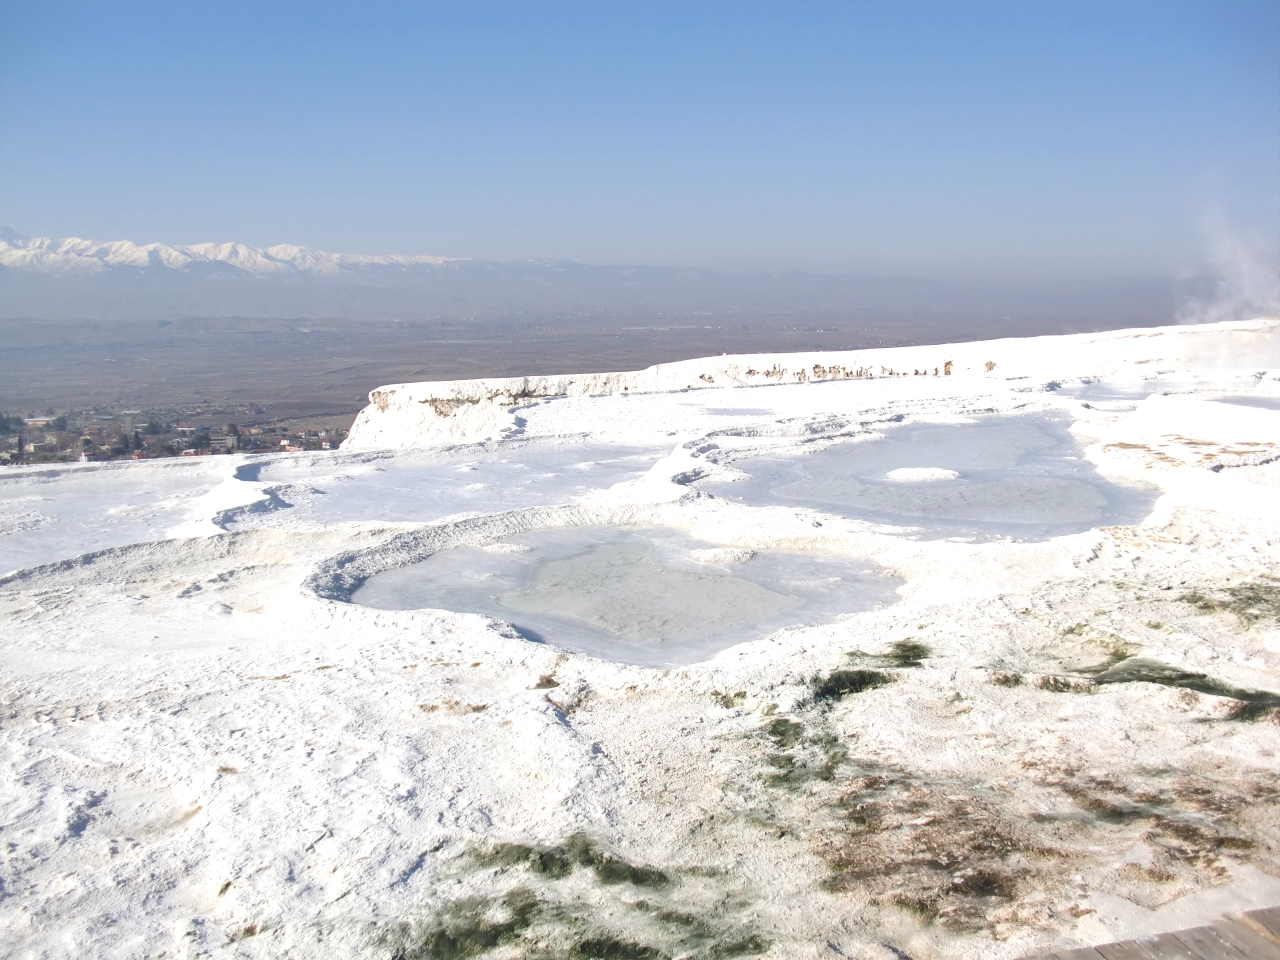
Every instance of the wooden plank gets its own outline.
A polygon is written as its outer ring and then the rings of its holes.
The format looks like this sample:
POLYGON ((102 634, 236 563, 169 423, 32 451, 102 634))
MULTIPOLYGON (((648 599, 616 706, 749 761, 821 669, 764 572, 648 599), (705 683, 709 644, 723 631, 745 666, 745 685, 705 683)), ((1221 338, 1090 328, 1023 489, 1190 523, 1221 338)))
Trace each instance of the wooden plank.
POLYGON ((1249 960, 1249 958, 1216 934, 1214 927, 1200 927, 1175 932, 1174 936, 1204 960, 1249 960))
POLYGON ((1151 955, 1133 941, 1125 941, 1096 946, 1096 951, 1107 960, 1151 960, 1151 955))
POLYGON ((1186 946, 1175 936, 1171 934, 1161 934, 1140 938, 1134 942, 1141 946, 1153 960, 1205 960, 1186 946))
POLYGON ((1265 938, 1242 921, 1234 920, 1214 925, 1215 932, 1251 960, 1280 960, 1280 947, 1265 938))
POLYGON ((1280 945, 1280 907, 1249 911, 1243 914, 1242 919, 1257 932, 1275 944, 1280 945))
POLYGON ((1154 935, 1131 940, 1044 954, 1023 960, 1280 960, 1280 907, 1247 912, 1240 920, 1223 921, 1213 925, 1154 935))

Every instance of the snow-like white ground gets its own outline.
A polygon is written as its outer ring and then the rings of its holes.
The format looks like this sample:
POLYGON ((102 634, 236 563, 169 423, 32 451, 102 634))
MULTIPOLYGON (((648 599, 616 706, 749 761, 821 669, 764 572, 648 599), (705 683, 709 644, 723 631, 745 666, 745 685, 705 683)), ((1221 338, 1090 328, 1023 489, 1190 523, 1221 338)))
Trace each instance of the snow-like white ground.
MULTIPOLYGON (((7 471, 0 478, 0 572, 0 699, 0 951, 6 956, 1002 958, 1190 924, 1239 907, 1280 903, 1280 726, 1280 409, 1280 321, 819 356, 717 357, 630 374, 396 386, 377 391, 343 452, 7 471), (794 624, 680 668, 650 669, 536 642, 504 619, 434 608, 386 610, 351 602, 381 575, 465 554, 483 577, 542 536, 571 537, 574 528, 666 529, 697 543, 674 580, 657 563, 614 608, 599 599, 622 581, 572 557, 549 560, 511 619, 556 597, 584 622, 634 638, 671 583, 686 609, 697 600, 699 563, 725 578, 768 555, 862 564, 900 582, 894 603, 794 624), (896 432, 1021 418, 1069 423, 1087 483, 1151 491, 1149 514, 1060 536, 927 536, 935 494, 999 478, 966 476, 972 465, 883 458, 850 489, 911 500, 920 529, 793 501, 749 477, 754 464, 890 449, 896 432)), ((717 580, 700 615, 727 621, 787 605, 717 580)), ((1023 463, 1019 489, 1044 500, 1023 463)), ((615 549, 601 563, 634 562, 615 549)))
POLYGON ((180 535, 185 525, 212 517, 210 493, 235 477, 232 463, 205 457, 158 461, 141 469, 134 463, 113 463, 18 467, 0 473, 0 573, 7 573, 112 547, 180 535))

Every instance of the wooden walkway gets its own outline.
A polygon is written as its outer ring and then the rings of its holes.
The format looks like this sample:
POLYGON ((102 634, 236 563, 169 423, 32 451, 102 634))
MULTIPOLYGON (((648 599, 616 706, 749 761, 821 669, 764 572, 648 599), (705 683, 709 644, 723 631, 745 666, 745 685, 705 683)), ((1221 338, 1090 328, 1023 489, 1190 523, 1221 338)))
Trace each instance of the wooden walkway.
POLYGON ((1238 920, 1227 920, 1211 925, 1086 948, 1061 951, 1041 955, 1025 960, 1280 960, 1280 907, 1245 912, 1238 920))

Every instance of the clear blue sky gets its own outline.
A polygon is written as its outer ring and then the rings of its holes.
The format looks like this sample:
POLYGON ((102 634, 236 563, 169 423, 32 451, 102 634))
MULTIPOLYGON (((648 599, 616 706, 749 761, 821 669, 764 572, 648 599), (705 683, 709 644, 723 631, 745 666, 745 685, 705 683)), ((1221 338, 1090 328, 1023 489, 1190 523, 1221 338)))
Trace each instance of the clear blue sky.
POLYGON ((1273 249, 1280 234, 1280 3, 1214 0, 1204 2, 704 3, 65 3, 0 1, 0 220, 27 234, 181 243, 234 239, 256 244, 295 242, 341 251, 427 253, 491 258, 564 257, 586 261, 994 274, 1167 272, 1193 267, 1216 223, 1273 249))

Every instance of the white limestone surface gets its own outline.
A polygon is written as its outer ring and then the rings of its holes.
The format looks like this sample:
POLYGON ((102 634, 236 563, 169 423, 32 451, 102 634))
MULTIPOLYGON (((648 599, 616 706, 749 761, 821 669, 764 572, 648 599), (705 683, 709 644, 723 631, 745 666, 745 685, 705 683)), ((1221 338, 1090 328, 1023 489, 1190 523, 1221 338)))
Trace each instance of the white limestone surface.
POLYGON ((1275 388, 1279 323, 1259 322, 870 352, 860 357, 713 358, 636 374, 530 380, 524 393, 488 383, 386 387, 360 420, 350 448, 326 458, 210 458, 201 469, 152 461, 49 476, 13 470, 0 483, 0 599, 0 954, 16 957, 536 957, 1007 958, 1161 929, 1267 899, 1279 878, 1280 411, 1219 401, 1275 388), (777 552, 864 562, 900 581, 895 602, 777 630, 685 666, 655 670, 532 640, 500 618, 439 607, 384 611, 349 602, 367 580, 460 547, 512 558, 538 531, 627 526, 679 531, 727 576, 777 552), (1147 517, 1040 540, 915 537, 902 528, 802 505, 714 496, 751 462, 874 441, 904 424, 976 422, 1022 415, 1065 417, 1084 457, 1108 482, 1156 490, 1147 517), (535 453, 549 479, 505 491, 515 466, 495 467, 492 499, 456 479, 459 463, 493 463, 535 453), (1188 387, 1107 401, 1065 395, 1070 383, 1149 376, 1188 387), (595 471, 609 449, 648 459, 595 471), (816 366, 875 370, 873 376, 814 376, 816 366), (325 514, 326 487, 345 486, 341 510, 325 514), (103 520, 118 506, 137 511, 133 527, 103 520), (470 401, 442 414, 419 400, 470 401))
MULTIPOLYGON (((359 415, 343 448, 350 450, 401 448, 497 437, 521 431, 524 419, 515 412, 544 398, 625 395, 748 386, 841 381, 881 381, 891 378, 954 378, 952 390, 978 392, 989 382, 1017 390, 1020 380, 1037 389, 1048 383, 1059 389, 1063 380, 1115 378, 1139 388, 1144 381, 1168 378, 1171 372, 1194 371, 1202 386, 1235 385, 1242 391, 1275 397, 1277 375, 1265 376, 1280 367, 1280 335, 1273 321, 1261 320, 1062 336, 1010 339, 969 343, 781 355, 724 356, 663 364, 631 372, 416 383, 382 386, 370 394, 370 405, 359 415)), ((876 401, 883 392, 864 389, 843 395, 856 404, 876 401)), ((767 408, 767 400, 752 405, 767 408)))

